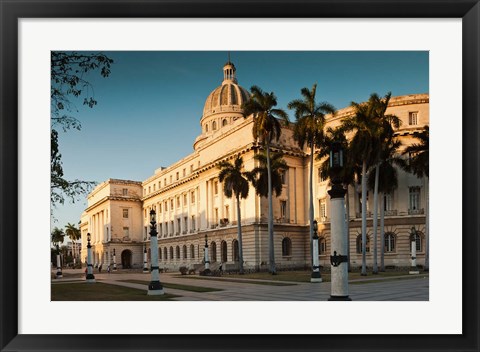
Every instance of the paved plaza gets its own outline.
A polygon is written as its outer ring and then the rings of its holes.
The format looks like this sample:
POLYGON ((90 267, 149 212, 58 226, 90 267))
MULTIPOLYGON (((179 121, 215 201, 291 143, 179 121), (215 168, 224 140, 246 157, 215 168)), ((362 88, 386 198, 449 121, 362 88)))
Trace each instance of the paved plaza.
MULTIPOLYGON (((186 301, 326 301, 330 296, 330 282, 324 282, 320 283, 272 281, 275 285, 251 283, 254 281, 266 282, 264 280, 242 279, 236 278, 234 283, 228 274, 222 277, 206 278, 199 279, 199 275, 179 277, 179 273, 161 273, 160 277, 161 283, 166 283, 213 288, 223 290, 211 292, 198 292, 169 288, 164 288, 164 292, 178 296, 173 300, 186 301), (279 284, 288 284, 290 285, 276 286, 279 284)), ((355 301, 429 301, 429 277, 424 275, 409 276, 382 278, 373 276, 369 276, 364 279, 351 281, 349 285, 349 297, 355 301)), ((151 277, 150 273, 132 272, 100 273, 94 272, 97 282, 135 288, 147 291, 147 284, 124 282, 124 280, 134 280, 149 281, 151 277)), ((54 279, 55 282, 83 281, 85 278, 69 279, 67 274, 63 279, 54 279)), ((65 273, 79 273, 79 270, 69 270, 65 273)))

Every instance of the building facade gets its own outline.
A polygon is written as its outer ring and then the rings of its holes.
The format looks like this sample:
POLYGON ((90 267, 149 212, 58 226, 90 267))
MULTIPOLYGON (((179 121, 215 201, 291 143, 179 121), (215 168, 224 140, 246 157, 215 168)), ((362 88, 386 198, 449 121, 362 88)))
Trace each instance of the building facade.
MULTIPOLYGON (((235 66, 229 61, 223 68, 223 83, 208 95, 200 122, 201 134, 194 140, 192 153, 170 166, 158 168, 151 177, 141 182, 110 179, 97 186, 88 196, 88 206, 81 218, 82 245, 86 247, 86 233, 91 232, 94 264, 106 266, 114 261, 119 268, 139 268, 143 266, 143 254, 146 248, 149 254, 149 211, 155 209, 157 216, 159 267, 176 271, 181 266, 191 267, 202 262, 206 237, 209 245, 209 259, 213 266, 225 263, 225 268, 234 270, 238 265, 238 251, 236 204, 234 198, 227 198, 218 179, 218 164, 223 160, 231 161, 238 155, 242 156, 246 170, 252 170, 259 162, 253 157, 263 149, 252 136, 252 117, 243 118, 241 106, 249 97, 248 91, 238 85, 235 66)), ((308 267, 311 261, 308 212, 309 158, 310 149, 300 149, 293 139, 293 126, 283 126, 280 140, 272 145, 273 150, 282 151, 288 167, 282 174, 282 194, 273 198, 275 260, 278 269, 286 269, 308 267)), ((399 170, 398 188, 391 194, 383 194, 385 217, 385 265, 395 267, 410 266, 412 226, 416 231, 417 263, 423 265, 425 252, 425 210, 429 186, 421 179, 399 170)), ((250 186, 249 197, 241 201, 241 218, 244 265, 246 269, 261 270, 268 268, 267 199, 256 195, 254 188, 250 186)), ((405 146, 417 141, 411 136, 429 124, 429 94, 417 94, 391 98, 387 113, 397 115, 402 121, 402 126, 395 133, 405 146)), ((320 162, 316 161, 314 167, 314 199, 315 217, 319 224, 319 257, 321 266, 329 267, 330 249, 329 182, 319 175, 320 162)), ((361 186, 348 186, 350 260, 353 267, 361 266, 361 186)), ((367 193, 367 265, 371 267, 373 260, 373 233, 372 229, 373 191, 367 193)), ((346 107, 327 120, 327 125, 334 127, 354 111, 346 107)), ((81 254, 84 262, 87 251, 84 247, 81 254)), ((380 260, 380 233, 377 246, 380 260)))

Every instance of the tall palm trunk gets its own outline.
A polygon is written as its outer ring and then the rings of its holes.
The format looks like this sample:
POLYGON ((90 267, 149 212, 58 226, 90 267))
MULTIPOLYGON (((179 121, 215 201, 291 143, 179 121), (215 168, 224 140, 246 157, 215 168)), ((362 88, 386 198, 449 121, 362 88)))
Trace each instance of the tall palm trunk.
POLYGON ((374 242, 373 247, 373 274, 378 274, 377 251, 377 234, 378 212, 378 194, 379 172, 379 165, 377 164, 375 168, 375 173, 374 196, 374 202, 373 225, 373 236, 374 242))
POLYGON ((310 246, 311 260, 311 264, 313 267, 313 230, 314 214, 313 191, 313 174, 314 152, 314 146, 313 139, 310 143, 310 148, 311 152, 310 159, 310 168, 309 191, 309 219, 310 225, 309 229, 310 235, 310 246))
POLYGON ((385 209, 384 202, 384 194, 385 193, 381 192, 380 197, 380 226, 381 246, 381 257, 380 270, 381 272, 385 272, 385 265, 384 261, 385 251, 385 241, 384 220, 385 212, 384 207, 385 209))
POLYGON ((272 188, 271 172, 270 153, 270 147, 269 139, 267 136, 266 143, 267 164, 268 186, 268 222, 269 244, 269 252, 270 274, 276 274, 275 260, 274 249, 274 240, 273 217, 273 211, 272 188))
POLYGON ((425 225, 425 257, 424 270, 427 271, 429 270, 429 180, 428 176, 424 177, 424 178, 426 194, 425 193, 426 199, 425 216, 426 220, 425 225))
POLYGON ((362 263, 361 276, 367 276, 366 269, 366 203, 367 199, 366 195, 367 191, 367 178, 366 171, 367 167, 365 159, 362 164, 362 184, 361 182, 362 188, 362 263))
POLYGON ((240 274, 244 274, 243 259, 243 246, 242 239, 241 220, 241 216, 240 199, 240 195, 238 194, 236 195, 237 205, 237 229, 238 233, 239 253, 239 261, 240 265, 239 270, 240 274))

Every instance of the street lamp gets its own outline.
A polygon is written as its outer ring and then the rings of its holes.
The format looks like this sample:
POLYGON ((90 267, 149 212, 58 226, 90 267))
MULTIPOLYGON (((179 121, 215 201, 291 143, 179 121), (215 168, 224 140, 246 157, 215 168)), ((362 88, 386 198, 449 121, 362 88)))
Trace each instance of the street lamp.
POLYGON ((91 255, 92 257, 91 248, 91 242, 90 244, 91 237, 90 233, 87 233, 87 271, 86 282, 89 283, 96 283, 95 278, 93 274, 93 269, 92 260, 91 255))
POLYGON ((58 244, 56 245, 57 253, 57 267, 56 278, 58 279, 63 277, 61 265, 61 258, 58 244))
POLYGON ((331 268, 331 295, 328 301, 350 301, 348 290, 348 256, 345 254, 348 253, 348 236, 345 230, 345 198, 346 191, 343 187, 342 171, 344 166, 343 159, 343 150, 342 145, 338 142, 334 142, 331 147, 330 154, 330 175, 332 187, 328 192, 331 198, 330 204, 331 214, 331 254, 330 258, 331 268))
POLYGON ((116 252, 114 247, 113 252, 113 271, 117 271, 116 260, 116 252))
POLYGON ((148 287, 147 295, 163 295, 164 293, 163 288, 160 282, 159 277, 158 254, 158 241, 156 227, 156 211, 152 208, 150 212, 150 240, 151 262, 151 281, 148 287))
POLYGON ((419 271, 417 267, 416 260, 416 241, 417 233, 416 229, 412 225, 411 232, 411 267, 409 273, 410 274, 419 274, 419 271))
POLYGON ((206 233, 205 238, 205 243, 204 254, 205 268, 203 272, 204 275, 210 275, 211 273, 211 272, 209 268, 210 261, 209 263, 208 246, 208 236, 206 233))
POLYGON ((313 262, 311 278, 310 282, 322 282, 321 274, 320 271, 319 260, 318 255, 319 257, 318 242, 319 238, 317 232, 318 234, 318 223, 315 219, 313 222, 313 229, 314 233, 312 238, 313 240, 312 248, 313 250, 313 262))
POLYGON ((148 273, 149 271, 147 265, 147 252, 146 245, 145 243, 144 249, 143 260, 144 258, 143 267, 143 273, 148 273))

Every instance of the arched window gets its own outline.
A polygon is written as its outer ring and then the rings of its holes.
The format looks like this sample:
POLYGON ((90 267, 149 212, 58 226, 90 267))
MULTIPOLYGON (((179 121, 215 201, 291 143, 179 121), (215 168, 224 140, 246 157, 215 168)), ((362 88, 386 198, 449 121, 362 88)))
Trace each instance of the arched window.
POLYGON ((162 260, 162 252, 161 248, 158 248, 158 259, 161 260, 162 260))
POLYGON ((187 259, 187 247, 185 244, 183 247, 183 259, 187 259))
POLYGON ((227 245, 226 241, 222 241, 221 244, 221 261, 223 262, 227 262, 227 245))
MULTIPOLYGON (((356 252, 357 254, 361 254, 362 252, 362 236, 360 233, 357 237, 356 242, 356 252)), ((369 237, 368 235, 366 238, 366 251, 367 253, 370 252, 370 247, 369 249, 370 244, 369 237)))
POLYGON ((190 246, 190 258, 193 259, 195 258, 195 251, 194 246, 192 243, 190 246))
POLYGON ((215 131, 217 128, 216 121, 213 121, 212 124, 212 131, 215 131))
POLYGON ((211 262, 216 262, 217 260, 217 256, 216 243, 214 242, 212 242, 210 248, 211 248, 211 252, 210 256, 211 258, 211 262))
POLYGON ((176 246, 176 259, 180 259, 180 247, 178 246, 176 246))
POLYGON ((228 123, 227 119, 223 119, 222 123, 222 127, 226 126, 228 123))
POLYGON ((208 124, 205 124, 205 132, 208 132, 209 130, 208 124))
POLYGON ((285 237, 282 241, 282 256, 291 256, 292 254, 292 245, 291 240, 289 237, 285 237))
POLYGON ((168 260, 168 256, 167 247, 165 247, 163 251, 164 251, 164 261, 167 261, 168 260))
POLYGON ((239 242, 237 240, 233 240, 232 246, 233 252, 232 258, 234 262, 238 262, 239 260, 239 242))
MULTIPOLYGON (((413 241, 417 242, 416 243, 416 252, 422 252, 423 250, 423 240, 422 242, 423 233, 419 231, 415 231, 417 232, 413 235, 410 235, 410 243, 413 241)), ((410 245, 410 251, 411 249, 411 243, 410 245)))
POLYGON ((318 240, 318 251, 319 255, 325 255, 327 251, 326 240, 324 237, 320 237, 318 240))
POLYGON ((385 245, 385 252, 388 253, 395 252, 396 244, 396 238, 395 234, 391 232, 387 232, 386 234, 385 232, 385 237, 384 241, 385 245))
POLYGON ((173 258, 173 247, 170 247, 170 260, 173 260, 174 256, 173 258))

